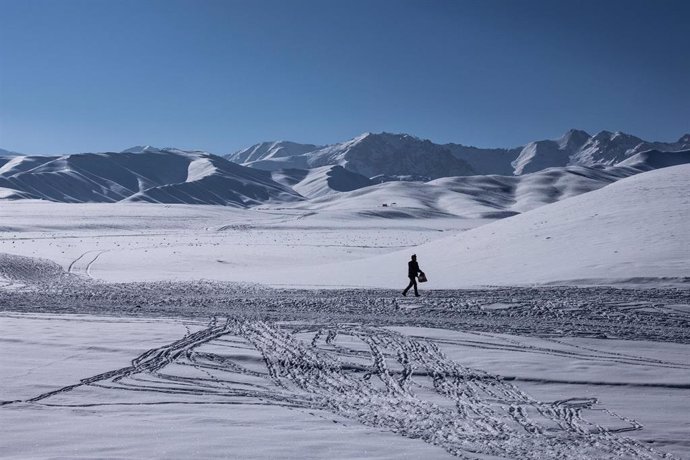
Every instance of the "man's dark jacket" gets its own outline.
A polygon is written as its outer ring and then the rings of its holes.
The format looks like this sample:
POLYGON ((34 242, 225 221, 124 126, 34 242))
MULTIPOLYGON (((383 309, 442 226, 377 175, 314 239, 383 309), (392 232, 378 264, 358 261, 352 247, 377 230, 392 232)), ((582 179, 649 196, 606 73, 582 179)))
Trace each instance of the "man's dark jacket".
POLYGON ((417 261, 412 261, 412 260, 408 262, 408 277, 413 278, 417 276, 417 275, 420 271, 417 261))

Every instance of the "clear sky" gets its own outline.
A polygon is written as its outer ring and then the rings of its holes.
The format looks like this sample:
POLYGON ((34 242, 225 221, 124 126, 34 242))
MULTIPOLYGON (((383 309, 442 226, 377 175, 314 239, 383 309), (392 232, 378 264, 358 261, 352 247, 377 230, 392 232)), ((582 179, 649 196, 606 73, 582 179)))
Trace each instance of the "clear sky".
POLYGON ((220 155, 267 139, 326 144, 343 141, 363 132, 404 132, 435 141, 499 147, 517 146, 532 140, 557 137, 569 128, 630 132, 649 140, 674 141, 690 129, 690 0, 567 1, 321 0, 232 1, 126 0, 0 0, 0 148, 27 153, 45 154, 119 150, 138 144, 204 149, 220 155))

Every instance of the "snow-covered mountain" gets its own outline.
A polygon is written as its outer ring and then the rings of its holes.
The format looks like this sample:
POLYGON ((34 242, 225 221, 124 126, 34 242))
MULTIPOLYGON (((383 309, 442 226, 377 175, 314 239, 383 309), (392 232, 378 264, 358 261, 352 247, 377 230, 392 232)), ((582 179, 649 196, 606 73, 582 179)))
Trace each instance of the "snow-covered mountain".
POLYGON ((121 151, 121 153, 138 153, 153 152, 157 153, 161 152, 162 149, 148 145, 137 145, 121 151))
POLYGON ((246 206, 277 200, 290 202, 302 198, 292 190, 272 180, 270 173, 263 171, 244 167, 207 153, 183 151, 175 149, 143 149, 136 153, 89 153, 50 157, 25 156, 13 158, 0 168, 0 189, 4 198, 30 198, 64 202, 146 202, 229 205, 246 206))
POLYGON ((380 134, 365 133, 348 141, 320 148, 303 144, 293 144, 291 150, 280 155, 270 146, 275 144, 263 143, 231 155, 230 159, 252 158, 247 161, 240 161, 243 165, 267 170, 292 169, 307 169, 338 165, 352 172, 371 178, 378 176, 389 180, 404 176, 411 176, 423 180, 430 180, 439 177, 474 174, 472 168, 463 160, 455 157, 446 147, 405 134, 380 133, 380 134))
POLYGON ((571 130, 559 139, 532 142, 523 147, 518 156, 512 163, 516 175, 538 171, 548 167, 573 165, 590 166, 604 165, 606 166, 615 165, 638 153, 649 150, 670 151, 678 151, 690 149, 690 135, 684 135, 676 143, 653 142, 645 141, 635 136, 619 132, 602 131, 592 137, 584 131, 571 130))
POLYGON ((453 156, 467 162, 476 174, 483 175, 490 174, 509 175, 514 173, 511 163, 519 153, 521 148, 504 149, 500 148, 481 148, 450 143, 442 146, 449 150, 453 156))
POLYGON ((406 214, 417 217, 433 214, 473 217, 503 217, 599 188, 621 178, 662 167, 690 162, 690 134, 673 143, 651 143, 627 134, 604 132, 591 136, 583 131, 571 130, 559 139, 533 142, 520 149, 483 149, 455 144, 440 145, 405 134, 364 134, 349 141, 324 147, 286 142, 265 143, 235 154, 232 158, 248 160, 242 165, 206 152, 147 146, 136 146, 119 153, 86 153, 55 157, 11 155, 0 157, 0 199, 41 199, 65 202, 149 202, 251 206, 274 202, 288 203, 306 201, 320 209, 360 211, 368 215, 406 214), (494 170, 503 174, 474 174, 494 170), (387 209, 378 209, 390 203, 397 203, 387 209))
POLYGON ((17 156, 20 156, 21 154, 3 149, 0 149, 0 167, 1 167, 13 158, 17 156))
POLYGON ((516 159, 511 162, 513 169, 513 174, 517 175, 539 171, 551 167, 565 166, 570 164, 570 157, 580 150, 588 141, 591 137, 586 132, 578 130, 570 130, 560 138, 555 140, 544 140, 531 142, 521 149, 516 159))
POLYGON ((524 146, 509 149, 472 147, 459 144, 437 144, 405 134, 380 133, 376 134, 366 133, 348 141, 324 147, 286 142, 265 142, 227 156, 231 160, 254 168, 274 171, 282 169, 306 169, 331 165, 338 165, 378 182, 394 180, 428 180, 437 178, 478 174, 518 175, 530 173, 553 167, 580 166, 609 166, 614 165, 638 153, 648 150, 677 151, 690 149, 690 134, 686 134, 676 142, 649 142, 625 133, 604 131, 592 136, 585 131, 572 129, 558 139, 533 141, 524 146))
MULTIPOLYGON (((246 165, 252 165, 256 162, 260 162, 265 161, 268 166, 274 161, 283 168, 282 162, 289 162, 292 157, 299 156, 319 149, 323 147, 311 144, 302 144, 286 141, 279 141, 275 142, 263 142, 250 147, 225 156, 227 160, 246 165)), ((258 165, 253 165, 261 169, 271 169, 270 167, 262 168, 258 165)))
POLYGON ((368 177, 373 177, 378 175, 393 176, 417 176, 431 179, 448 176, 469 175, 475 173, 465 161, 456 158, 445 148, 428 140, 423 140, 416 137, 404 134, 392 134, 386 133, 376 134, 366 133, 347 142, 326 147, 320 150, 309 153, 308 165, 315 167, 337 164, 349 170, 368 177))

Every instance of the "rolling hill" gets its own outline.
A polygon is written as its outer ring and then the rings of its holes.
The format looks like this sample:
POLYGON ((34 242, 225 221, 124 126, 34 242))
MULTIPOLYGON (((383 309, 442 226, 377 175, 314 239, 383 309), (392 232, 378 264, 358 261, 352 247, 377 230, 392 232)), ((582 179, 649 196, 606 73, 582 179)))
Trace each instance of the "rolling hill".
POLYGON ((176 150, 152 149, 135 153, 90 153, 51 157, 26 156, 13 158, 0 168, 0 187, 5 198, 29 198, 63 202, 117 202, 136 201, 166 203, 211 204, 239 206, 246 206, 278 200, 287 202, 302 199, 294 191, 272 180, 270 173, 263 171, 244 167, 207 153, 176 150))
POLYGON ((406 282, 406 263, 413 252, 418 255, 420 266, 431 279, 425 287, 434 289, 494 285, 531 285, 547 283, 637 283, 665 281, 685 284, 690 281, 690 246, 686 241, 690 228, 690 164, 681 164, 628 177, 601 189, 576 196, 417 247, 361 260, 303 268, 286 273, 278 271, 266 274, 266 283, 282 284, 298 278, 305 285, 326 286, 338 283, 344 285, 404 288, 406 282))

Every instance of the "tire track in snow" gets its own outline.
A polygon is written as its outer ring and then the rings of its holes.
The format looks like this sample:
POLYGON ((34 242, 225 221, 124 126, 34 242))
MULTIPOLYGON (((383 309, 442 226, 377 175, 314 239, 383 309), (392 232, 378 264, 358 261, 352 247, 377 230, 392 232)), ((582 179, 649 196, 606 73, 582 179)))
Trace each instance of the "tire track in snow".
MULTIPOLYGON (((637 422, 596 407, 596 399, 573 398, 549 403, 536 400, 509 382, 486 372, 464 366, 447 358, 434 342, 409 337, 383 328, 358 325, 319 328, 305 339, 263 321, 251 320, 213 321, 204 329, 188 333, 180 339, 164 346, 149 350, 131 361, 131 365, 83 379, 79 383, 41 394, 23 402, 60 405, 45 401, 60 394, 61 400, 80 397, 79 388, 88 386, 100 388, 103 402, 85 402, 85 407, 108 403, 108 391, 131 391, 176 395, 185 403, 194 403, 198 397, 213 397, 224 403, 237 398, 250 404, 258 401, 279 406, 331 412, 364 424, 436 445, 461 458, 484 456, 527 459, 560 458, 564 459, 619 458, 642 459, 671 458, 617 433, 642 429, 637 422), (607 414, 614 427, 608 429, 587 419, 595 411, 607 414), (198 372, 179 374, 175 366, 198 372), (213 345, 208 351, 197 350, 204 345, 213 345)), ((79 406, 68 401, 67 407, 79 406)))
MULTIPOLYGON (((370 371, 364 375, 343 371, 357 366, 343 366, 341 361, 313 346, 308 348, 288 334, 262 323, 253 322, 241 325, 243 334, 261 351, 264 358, 273 367, 272 378, 279 381, 284 388, 293 388, 311 395, 314 401, 343 416, 437 445, 460 457, 471 458, 478 454, 512 458, 600 458, 614 456, 630 458, 660 458, 664 456, 632 440, 615 436, 613 431, 583 419, 583 411, 592 409, 595 400, 571 400, 548 403, 536 401, 511 384, 485 372, 467 368, 447 359, 435 344, 411 339, 384 329, 353 326, 337 331, 337 336, 349 335, 367 345, 371 353, 370 371), (425 368, 431 375, 436 399, 441 396, 446 404, 419 397, 411 390, 410 377, 414 366, 425 368), (378 382, 372 383, 371 376, 376 376, 378 382)), ((607 412, 625 425, 618 430, 633 430, 642 428, 637 423, 607 412)))
POLYGON ((95 262, 103 253, 108 252, 108 250, 91 250, 83 253, 78 257, 70 263, 67 271, 71 274, 85 275, 86 276, 91 277, 90 270, 92 266, 95 262))

